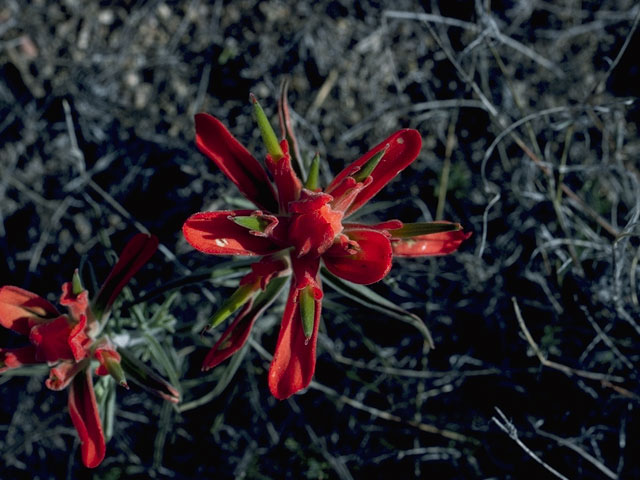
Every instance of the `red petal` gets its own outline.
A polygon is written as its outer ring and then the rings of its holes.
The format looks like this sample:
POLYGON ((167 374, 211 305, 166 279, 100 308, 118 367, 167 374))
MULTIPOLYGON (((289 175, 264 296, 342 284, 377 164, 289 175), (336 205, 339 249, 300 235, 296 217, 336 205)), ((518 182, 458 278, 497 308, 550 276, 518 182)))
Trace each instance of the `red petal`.
POLYGON ((352 282, 360 284, 369 284, 377 282, 386 276, 391 268, 392 250, 390 241, 384 233, 373 230, 363 229, 361 230, 345 230, 346 234, 350 240, 357 242, 359 249, 355 254, 351 254, 339 243, 334 244, 322 257, 328 270, 337 276, 352 282))
POLYGON ((95 350, 94 357, 99 361, 100 365, 97 367, 96 372, 97 375, 104 376, 109 374, 109 370, 108 363, 110 362, 121 363, 121 357, 114 347, 109 344, 106 345, 95 350))
POLYGON ((322 192, 316 192, 304 189, 297 201, 290 203, 288 211, 290 213, 310 213, 318 210, 333 200, 332 196, 322 192))
POLYGON ((330 194, 345 178, 353 173, 353 167, 360 166, 367 162, 370 158, 388 145, 388 149, 371 174, 373 181, 360 192, 349 208, 345 211, 345 216, 349 216, 369 200, 400 172, 415 160, 421 149, 421 136, 416 130, 404 129, 393 134, 359 159, 339 173, 325 191, 330 194))
POLYGON ((34 325, 40 323, 44 320, 54 318, 60 315, 56 308, 46 300, 33 293, 14 286, 5 286, 0 288, 0 324, 4 327, 26 336, 34 325))
POLYGON ((245 196, 259 207, 271 212, 277 212, 277 202, 276 195, 264 169, 256 159, 235 138, 219 120, 212 116, 204 113, 200 113, 195 116, 196 144, 200 151, 210 158, 221 170, 239 189, 245 196))
POLYGON ((232 216, 245 216, 251 214, 251 210, 237 210, 235 211, 225 211, 203 212, 192 215, 183 225, 183 233, 188 243, 198 250, 204 253, 219 255, 265 255, 281 249, 269 238, 253 235, 250 230, 237 224, 227 217, 232 216))
POLYGON ((269 154, 266 158, 266 164, 273 177, 277 187, 279 199, 280 212, 284 213, 289 211, 289 203, 295 201, 299 198, 302 187, 302 183, 293 169, 291 165, 291 159, 289 154, 287 141, 283 140, 280 144, 284 156, 275 162, 269 154))
POLYGON ((78 372, 89 366, 89 360, 78 363, 70 361, 62 362, 50 369, 49 378, 45 381, 45 385, 51 390, 58 391, 65 389, 78 372))
POLYGON ((97 375, 102 376, 111 375, 116 381, 120 385, 127 389, 129 388, 126 381, 126 377, 121 364, 121 357, 120 355, 110 341, 106 341, 99 347, 95 349, 94 356, 100 363, 95 372, 97 375))
POLYGON ((89 303, 88 300, 88 291, 84 290, 79 294, 74 294, 72 284, 71 282, 67 282, 62 285, 62 294, 60 300, 60 304, 66 306, 75 320, 79 319, 81 315, 86 315, 89 303))
POLYGON ((246 316, 253 304, 250 300, 242 309, 238 314, 236 318, 223 334, 220 338, 207 354, 203 363, 202 370, 208 370, 216 366, 234 354, 245 344, 255 320, 262 313, 263 309, 250 316, 246 316))
POLYGON ((465 232, 461 230, 418 236, 405 239, 392 239, 393 254, 396 256, 407 257, 432 256, 443 255, 451 253, 457 250, 461 243, 472 235, 472 232, 465 232))
POLYGON ((94 302, 100 312, 108 311, 115 300, 123 288, 144 264, 148 261, 155 252, 158 246, 158 239, 153 235, 144 234, 140 233, 135 235, 127 244, 120 255, 118 261, 103 284, 94 302))
POLYGON ((70 415, 81 441, 81 454, 84 465, 89 468, 97 467, 101 463, 104 458, 106 451, 104 436, 97 406, 90 371, 87 367, 83 373, 80 373, 75 376, 71 385, 69 393, 68 406, 70 415))
POLYGON ((335 238, 342 230, 342 213, 335 211, 328 205, 324 205, 318 210, 309 213, 299 214, 294 216, 289 226, 288 235, 288 239, 295 249, 295 254, 299 257, 308 253, 315 256, 322 255, 332 244, 335 238))
POLYGON ((0 348, 0 374, 10 369, 16 368, 28 364, 39 363, 36 357, 36 349, 32 344, 24 347, 13 349, 6 349, 0 348))
POLYGON ((88 351, 93 341, 88 336, 86 332, 87 322, 87 315, 81 314, 78 322, 70 331, 68 339, 68 344, 72 352, 74 358, 76 362, 79 361, 88 356, 88 351))
POLYGON ((39 361, 46 362, 55 362, 59 360, 74 360, 74 353, 69 344, 72 327, 67 316, 63 315, 51 321, 34 326, 31 330, 29 336, 29 340, 36 348, 36 357, 39 361))
POLYGON ((292 259, 295 276, 292 282, 284 313, 275 351, 269 374, 269 387, 273 395, 280 400, 285 399, 309 385, 315 370, 317 334, 320 321, 322 292, 320 284, 317 278, 319 263, 317 259, 296 259, 292 259), (315 311, 314 326, 311 338, 305 340, 299 306, 297 301, 300 290, 310 284, 315 286, 315 311))

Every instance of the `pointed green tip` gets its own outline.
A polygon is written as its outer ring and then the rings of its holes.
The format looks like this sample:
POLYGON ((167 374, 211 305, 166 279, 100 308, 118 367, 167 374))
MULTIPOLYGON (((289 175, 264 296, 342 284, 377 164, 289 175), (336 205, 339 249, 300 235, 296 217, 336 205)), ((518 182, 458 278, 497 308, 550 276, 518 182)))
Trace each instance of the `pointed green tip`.
POLYGON ((107 357, 105 361, 105 365, 108 372, 115 380, 119 384, 127 389, 129 388, 126 380, 126 376, 123 368, 119 360, 109 357, 107 357))
POLYGON ((83 292, 84 290, 81 279, 79 274, 78 269, 75 269, 72 279, 72 292, 75 296, 83 292))
POLYGON ((303 330, 305 340, 309 340, 313 333, 315 318, 315 300, 312 287, 307 285, 300 293, 299 298, 299 305, 303 330))
POLYGON ((382 150, 378 152, 374 155, 368 160, 364 164, 359 171, 354 174, 353 177, 357 182, 363 182, 372 173, 375 168, 379 163, 385 154, 389 147, 387 144, 382 150))
POLYGON ((319 188, 319 168, 320 160, 319 153, 316 153, 312 161, 309 171, 309 173, 304 186, 308 189, 314 191, 319 188))
POLYGON ((277 161, 284 157, 284 154, 281 148, 276 135, 267 118, 260 104, 254 95, 250 93, 250 98, 253 104, 256 118, 264 143, 269 154, 274 159, 272 160, 277 161))

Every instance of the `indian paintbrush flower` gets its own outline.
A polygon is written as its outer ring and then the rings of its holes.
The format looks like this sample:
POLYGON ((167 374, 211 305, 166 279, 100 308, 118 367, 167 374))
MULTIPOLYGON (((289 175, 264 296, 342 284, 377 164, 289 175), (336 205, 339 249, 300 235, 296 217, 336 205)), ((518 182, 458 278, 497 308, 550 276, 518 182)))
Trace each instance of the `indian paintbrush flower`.
MULTIPOLYGON (((63 283, 60 304, 67 307, 68 313, 62 314, 49 302, 36 294, 14 286, 0 287, 0 325, 28 338, 29 344, 15 349, 0 349, 0 372, 27 364, 46 363, 51 367, 49 377, 45 383, 50 390, 61 390, 69 387, 68 407, 71 419, 81 440, 81 454, 84 465, 90 468, 98 466, 105 456, 106 446, 91 376, 91 361, 98 360, 97 375, 112 375, 118 384, 128 388, 120 354, 107 338, 102 334, 102 329, 115 299, 129 280, 149 259, 157 249, 158 241, 154 236, 138 234, 129 241, 95 299, 90 303, 88 291, 84 289, 76 269, 71 282, 63 283)), ((173 388, 174 396, 168 395, 167 399, 176 402, 179 394, 173 388)))
POLYGON ((292 277, 275 351, 269 374, 269 387, 275 397, 283 399, 308 386, 314 373, 316 357, 316 345, 323 293, 319 270, 322 263, 334 275, 358 284, 371 284, 384 278, 390 270, 393 256, 410 256, 441 255, 453 252, 471 234, 463 232, 459 224, 444 222, 405 224, 397 220, 371 225, 346 221, 401 171, 411 164, 418 155, 421 147, 421 138, 417 130, 405 129, 393 134, 338 174, 324 190, 320 188, 318 179, 319 157, 314 158, 307 178, 302 181, 291 163, 300 161, 289 115, 285 91, 278 105, 283 140, 278 141, 259 103, 252 97, 258 125, 267 150, 265 170, 255 157, 215 117, 202 113, 195 115, 196 146, 212 160, 258 209, 252 210, 230 210, 196 213, 183 224, 183 232, 186 239, 195 249, 208 254, 262 256, 240 282, 240 288, 223 304, 208 326, 215 327, 236 311, 241 310, 205 358, 203 369, 212 368, 240 349, 247 339, 253 323, 280 289, 269 292, 271 284, 282 286, 285 277, 292 277))

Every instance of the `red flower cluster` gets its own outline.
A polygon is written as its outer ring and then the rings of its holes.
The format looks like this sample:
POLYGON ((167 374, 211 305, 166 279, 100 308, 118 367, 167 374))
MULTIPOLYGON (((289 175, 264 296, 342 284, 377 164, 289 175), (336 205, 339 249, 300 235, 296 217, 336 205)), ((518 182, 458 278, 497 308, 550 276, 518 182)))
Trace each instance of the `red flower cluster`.
POLYGON ((252 271, 241 280, 239 288, 212 319, 211 326, 215 326, 244 304, 242 309, 205 358, 203 369, 213 368, 242 347, 256 318, 265 307, 251 308, 260 289, 265 290, 275 278, 291 275, 291 283, 275 352, 269 374, 269 387, 275 398, 284 399, 309 385, 315 369, 317 336, 323 292, 318 270, 322 263, 334 275, 355 283, 368 284, 381 280, 390 270, 393 256, 416 256, 448 254, 454 251, 471 234, 463 232, 460 225, 447 222, 404 224, 398 220, 371 225, 345 221, 416 158, 421 148, 421 137, 416 130, 407 129, 396 132, 341 172, 323 191, 317 186, 317 157, 304 184, 293 169, 289 145, 298 159, 286 101, 283 97, 279 105, 283 140, 278 142, 261 109, 254 99, 258 123, 267 147, 266 165, 275 187, 261 164, 239 143, 218 119, 203 113, 196 115, 196 144, 256 206, 258 210, 232 210, 197 213, 184 222, 183 232, 187 241, 200 252, 217 255, 246 255, 263 256, 252 267, 252 271))
POLYGON ((93 386, 90 367, 92 358, 100 362, 95 374, 102 375, 111 374, 122 386, 127 387, 120 356, 108 339, 100 337, 100 332, 116 297, 131 278, 148 260, 157 249, 158 238, 138 233, 127 245, 94 301, 90 304, 87 290, 83 290, 77 270, 72 282, 63 283, 60 304, 68 308, 68 314, 62 314, 49 302, 36 294, 14 286, 0 287, 0 325, 28 338, 29 344, 15 349, 0 349, 0 373, 27 364, 46 363, 51 366, 50 374, 45 383, 50 390, 61 390, 69 386, 68 406, 70 415, 81 441, 82 460, 85 466, 92 468, 100 464, 105 455, 105 441, 93 386))

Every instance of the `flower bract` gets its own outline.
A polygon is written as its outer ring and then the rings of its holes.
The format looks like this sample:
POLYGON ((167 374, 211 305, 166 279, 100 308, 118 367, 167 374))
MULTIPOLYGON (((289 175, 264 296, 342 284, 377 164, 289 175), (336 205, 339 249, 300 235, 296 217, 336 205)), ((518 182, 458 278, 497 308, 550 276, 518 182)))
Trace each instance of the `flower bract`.
MULTIPOLYGON (((421 136, 415 129, 398 130, 343 170, 322 190, 317 184, 317 158, 305 183, 295 170, 289 143, 295 144, 286 98, 280 100, 280 123, 283 129, 281 142, 273 142, 275 136, 256 100, 253 98, 259 126, 267 147, 266 168, 231 134, 221 121, 205 113, 196 114, 196 146, 218 166, 256 208, 252 210, 230 210, 195 213, 183 225, 184 237, 194 248, 206 254, 259 256, 250 273, 242 280, 235 307, 240 312, 206 357, 203 369, 212 368, 238 350, 247 339, 252 325, 260 311, 252 309, 253 299, 277 278, 291 276, 291 281, 276 347, 269 373, 269 387, 275 397, 283 399, 308 386, 315 371, 317 333, 320 321, 323 292, 319 270, 322 264, 335 276, 360 284, 369 284, 379 281, 389 273, 394 255, 411 257, 452 253, 471 234, 463 232, 461 225, 448 222, 404 225, 399 219, 373 225, 348 221, 351 217, 390 181, 415 160, 421 150, 421 136)), ((224 319, 231 313, 230 305, 226 303, 220 309, 225 311, 224 319)), ((217 325, 223 318, 217 313, 211 326, 217 325)))

